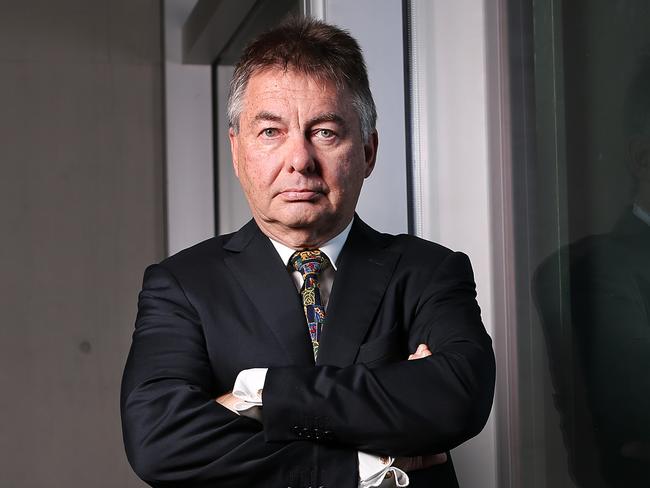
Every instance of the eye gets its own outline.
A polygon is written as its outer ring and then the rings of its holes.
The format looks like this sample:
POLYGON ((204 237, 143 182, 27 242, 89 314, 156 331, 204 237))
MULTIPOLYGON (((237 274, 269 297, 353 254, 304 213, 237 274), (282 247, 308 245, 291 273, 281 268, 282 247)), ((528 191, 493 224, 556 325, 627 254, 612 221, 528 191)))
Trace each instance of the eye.
POLYGON ((269 138, 273 138, 278 136, 280 131, 276 128, 264 128, 261 133, 264 137, 269 138))
POLYGON ((325 128, 323 128, 315 131, 315 135, 318 137, 322 139, 331 139, 335 137, 335 134, 333 130, 325 128))

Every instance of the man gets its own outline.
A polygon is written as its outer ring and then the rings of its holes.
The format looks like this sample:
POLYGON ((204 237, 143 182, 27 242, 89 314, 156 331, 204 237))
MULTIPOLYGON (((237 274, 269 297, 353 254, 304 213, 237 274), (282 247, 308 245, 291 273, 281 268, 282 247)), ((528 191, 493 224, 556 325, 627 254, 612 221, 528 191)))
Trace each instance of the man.
POLYGON ((360 48, 347 33, 319 21, 293 20, 265 34, 247 48, 233 75, 228 111, 234 168, 252 209, 253 219, 236 233, 211 239, 146 269, 132 348, 126 365, 122 393, 123 428, 127 455, 136 472, 152 486, 215 487, 309 487, 406 486, 458 486, 450 459, 444 453, 481 431, 491 408, 495 370, 491 343, 481 322, 468 257, 411 236, 390 236, 373 231, 354 212, 363 181, 373 171, 378 143, 375 109, 360 48))

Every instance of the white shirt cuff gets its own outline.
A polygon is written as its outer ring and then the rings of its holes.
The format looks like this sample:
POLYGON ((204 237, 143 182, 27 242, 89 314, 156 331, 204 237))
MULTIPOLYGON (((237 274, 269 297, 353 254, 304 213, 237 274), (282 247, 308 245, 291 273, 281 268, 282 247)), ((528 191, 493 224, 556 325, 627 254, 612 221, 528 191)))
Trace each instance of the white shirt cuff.
POLYGON ((409 485, 409 479, 407 474, 400 469, 393 466, 394 458, 390 457, 380 457, 362 452, 358 452, 359 470, 359 488, 371 488, 388 486, 405 487, 409 485))
POLYGON ((232 394, 240 401, 234 405, 235 412, 239 415, 263 422, 262 411, 262 396, 265 379, 268 369, 266 368, 252 368, 240 372, 236 379, 232 394))
MULTIPOLYGON (((387 486, 406 487, 409 483, 409 479, 406 473, 398 468, 392 466, 395 458, 389 457, 381 457, 361 452, 358 452, 359 474, 359 488, 371 488, 387 486), (394 483, 387 484, 392 479, 394 483)), ((240 402, 234 407, 238 414, 259 419, 259 408, 262 404, 263 389, 268 368, 251 368, 240 372, 236 378, 232 393, 240 402)))
POLYGON ((234 406, 238 413, 249 409, 253 407, 262 407, 262 397, 263 389, 268 368, 253 368, 241 371, 238 375, 235 382, 232 393, 241 402, 234 406))

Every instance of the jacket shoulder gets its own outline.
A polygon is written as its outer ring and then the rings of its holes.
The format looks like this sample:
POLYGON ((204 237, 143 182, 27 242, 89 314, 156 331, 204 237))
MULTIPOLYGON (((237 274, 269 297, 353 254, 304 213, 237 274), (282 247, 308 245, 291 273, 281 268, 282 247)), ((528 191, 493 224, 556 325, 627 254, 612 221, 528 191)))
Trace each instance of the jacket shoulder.
POLYGON ((472 276, 472 267, 468 256, 461 252, 455 251, 441 244, 408 234, 399 234, 395 235, 380 232, 361 222, 357 229, 357 236, 362 237, 355 240, 353 247, 357 253, 362 253, 365 245, 377 246, 385 251, 398 255, 398 270, 412 277, 423 276, 429 276, 433 273, 442 272, 449 270, 472 276))
POLYGON ((185 266, 194 262, 201 262, 210 259, 218 258, 224 251, 224 244, 229 241, 233 234, 228 234, 210 238, 184 249, 162 260, 159 264, 168 268, 175 268, 179 266, 185 266))
POLYGON ((441 244, 415 236, 406 234, 394 235, 394 246, 402 248, 405 252, 418 254, 419 253, 425 253, 431 255, 438 255, 443 257, 455 252, 449 248, 441 244))

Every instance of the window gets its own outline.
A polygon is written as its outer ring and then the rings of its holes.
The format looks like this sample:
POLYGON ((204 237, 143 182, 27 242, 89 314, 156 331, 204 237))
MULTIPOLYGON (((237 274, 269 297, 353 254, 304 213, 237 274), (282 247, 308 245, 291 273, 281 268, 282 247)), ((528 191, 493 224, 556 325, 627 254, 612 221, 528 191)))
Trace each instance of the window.
POLYGON ((519 446, 512 459, 519 466, 511 486, 534 487, 647 487, 650 481, 650 256, 650 34, 650 4, 644 1, 613 2, 584 0, 509 1, 513 155, 514 236, 517 299, 518 391, 519 446))

